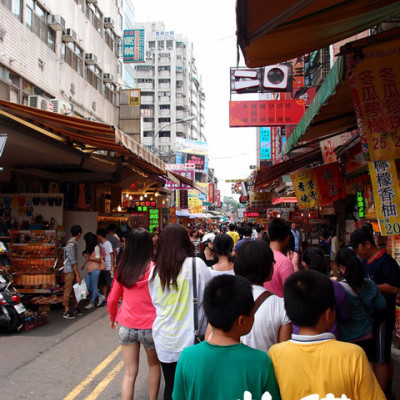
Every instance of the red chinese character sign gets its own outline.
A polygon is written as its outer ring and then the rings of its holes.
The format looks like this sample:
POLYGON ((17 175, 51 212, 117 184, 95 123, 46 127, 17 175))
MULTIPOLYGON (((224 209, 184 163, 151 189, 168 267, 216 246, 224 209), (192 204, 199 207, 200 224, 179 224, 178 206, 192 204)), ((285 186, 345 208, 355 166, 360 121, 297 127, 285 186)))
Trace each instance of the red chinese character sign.
POLYGON ((304 170, 290 175, 294 187, 299 209, 306 209, 318 206, 325 206, 332 205, 334 201, 345 198, 346 195, 342 177, 338 163, 335 162, 330 164, 322 165, 318 167, 304 170))
POLYGON ((302 117, 305 111, 304 100, 269 100, 265 101, 229 101, 229 123, 230 127, 260 127, 271 126, 296 125, 302 117))
POLYGON ((368 163, 373 190, 375 206, 381 233, 384 236, 398 234, 400 234, 400 195, 399 182, 395 164, 394 161, 381 160, 368 163))
POLYGON ((400 158, 400 41, 396 40, 367 47, 357 52, 346 55, 346 61, 352 95, 365 158, 372 161, 383 160, 391 160, 400 158))

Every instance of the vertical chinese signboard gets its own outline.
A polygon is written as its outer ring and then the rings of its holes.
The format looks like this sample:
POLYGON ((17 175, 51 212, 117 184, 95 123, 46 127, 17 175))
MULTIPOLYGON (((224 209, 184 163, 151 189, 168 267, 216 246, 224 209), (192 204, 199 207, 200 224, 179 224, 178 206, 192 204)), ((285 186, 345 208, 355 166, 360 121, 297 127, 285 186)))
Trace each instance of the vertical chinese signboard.
POLYGON ((373 161, 382 160, 391 160, 400 158, 400 40, 398 39, 366 47, 358 52, 346 55, 346 61, 352 95, 364 152, 366 159, 373 161))
POLYGON ((345 198, 346 194, 342 177, 338 163, 325 164, 318 167, 304 170, 290 175, 294 187, 299 209, 305 209, 314 207, 319 205, 322 206, 332 205, 334 201, 345 198))
POLYGON ((129 90, 129 106, 140 106, 140 100, 141 90, 139 89, 132 89, 134 90, 129 90))
POLYGON ((261 127, 260 130, 260 160, 262 161, 267 160, 271 160, 271 128, 269 127, 261 127))
POLYGON ((145 44, 145 29, 130 29, 128 30, 124 30, 123 47, 123 63, 139 63, 144 62, 145 44))
POLYGON ((399 213, 400 199, 400 193, 398 177, 394 161, 383 160, 379 161, 374 161, 369 163, 369 168, 373 190, 377 216, 382 236, 400 234, 400 217, 399 213))
POLYGON ((151 234, 154 230, 159 228, 159 221, 160 213, 158 208, 153 208, 149 209, 149 230, 151 234))
POLYGON ((215 191, 216 195, 216 202, 217 207, 221 207, 221 191, 219 190, 217 190, 215 191))

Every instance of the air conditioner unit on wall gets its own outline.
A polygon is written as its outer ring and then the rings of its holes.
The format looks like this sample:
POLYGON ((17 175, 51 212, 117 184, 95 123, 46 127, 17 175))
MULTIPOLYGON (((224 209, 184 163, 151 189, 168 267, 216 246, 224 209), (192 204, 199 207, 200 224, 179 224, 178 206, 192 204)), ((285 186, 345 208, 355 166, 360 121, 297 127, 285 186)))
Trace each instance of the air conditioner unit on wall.
POLYGON ((64 31, 65 29, 65 20, 59 15, 50 15, 49 18, 49 27, 55 31, 64 31))
POLYGON ((107 28, 114 28, 114 20, 110 17, 104 17, 104 27, 107 28))
POLYGON ((54 99, 50 101, 53 105, 53 112, 56 113, 65 115, 69 115, 74 113, 74 106, 71 104, 67 102, 58 99, 54 99))
POLYGON ((106 84, 107 83, 113 82, 114 79, 112 74, 110 73, 104 73, 103 76, 103 80, 106 84))
POLYGON ((97 64, 97 56, 93 53, 86 53, 85 56, 85 60, 86 64, 91 65, 97 64))
POLYGON ((77 41, 77 35, 75 31, 70 28, 67 28, 65 31, 65 32, 62 37, 62 39, 64 42, 68 42, 77 41))
POLYGON ((284 89, 288 86, 289 80, 289 67, 286 65, 273 65, 264 67, 264 72, 263 87, 267 89, 284 89))
POLYGON ((29 106, 38 109, 46 111, 53 111, 53 104, 49 101, 43 97, 38 95, 30 95, 28 99, 29 106))

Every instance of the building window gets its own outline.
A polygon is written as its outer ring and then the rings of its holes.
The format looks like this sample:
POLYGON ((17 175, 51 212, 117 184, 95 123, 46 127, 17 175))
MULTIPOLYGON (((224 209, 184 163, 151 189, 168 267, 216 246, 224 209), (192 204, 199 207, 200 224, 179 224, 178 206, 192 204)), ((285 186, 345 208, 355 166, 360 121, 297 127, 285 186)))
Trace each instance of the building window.
POLYGON ((0 3, 4 5, 16 16, 21 20, 21 15, 22 17, 21 10, 21 0, 0 0, 0 3))
POLYGON ((171 136, 171 132, 169 131, 162 131, 160 132, 159 133, 159 137, 169 137, 171 136))
POLYGON ((75 0, 75 2, 79 7, 83 12, 84 10, 84 0, 75 0))
POLYGON ((118 44, 118 38, 116 34, 110 29, 106 29, 104 33, 104 39, 109 48, 114 52, 117 57, 119 55, 118 44))
POLYGON ((114 105, 116 105, 116 85, 113 83, 105 83, 103 87, 103 93, 104 95, 107 99, 109 101, 114 105))
POLYGON ((122 32, 123 28, 123 17, 119 12, 118 16, 119 24, 119 28, 122 32))
POLYGON ((155 50, 155 41, 149 41, 148 44, 148 49, 151 50, 155 50))
POLYGON ((83 76, 83 53, 82 49, 73 42, 61 42, 61 58, 76 71, 79 75, 83 76))
POLYGON ((121 78, 123 74, 123 65, 121 61, 118 61, 118 73, 120 76, 121 78))
POLYGON ((169 118, 163 117, 165 118, 158 118, 158 122, 161 123, 167 123, 171 122, 170 118, 169 118))
POLYGON ((90 83, 93 87, 101 93, 102 93, 102 71, 95 65, 87 65, 85 71, 85 77, 86 81, 90 83))
POLYGON ((167 40, 166 45, 168 50, 172 50, 173 48, 173 41, 171 40, 167 40))
POLYGON ((102 25, 103 17, 103 16, 99 9, 96 5, 92 4, 88 4, 87 7, 86 12, 86 16, 95 28, 100 34, 102 33, 103 23, 102 25))
POLYGON ((44 8, 39 5, 36 0, 26 0, 26 6, 25 25, 34 33, 45 43, 47 44, 50 49, 55 50, 55 32, 49 27, 47 23, 49 15, 44 9, 44 8))

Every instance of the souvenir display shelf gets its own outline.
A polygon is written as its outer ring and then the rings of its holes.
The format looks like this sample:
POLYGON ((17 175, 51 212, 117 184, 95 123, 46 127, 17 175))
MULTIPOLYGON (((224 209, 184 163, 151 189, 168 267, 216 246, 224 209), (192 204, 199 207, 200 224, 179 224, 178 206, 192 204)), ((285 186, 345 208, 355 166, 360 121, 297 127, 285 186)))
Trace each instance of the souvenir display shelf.
POLYGON ((57 235, 56 230, 12 230, 11 235, 10 255, 11 265, 10 270, 14 277, 14 284, 18 291, 24 293, 34 293, 43 294, 53 292, 56 288, 56 283, 55 266, 57 258, 57 235))

